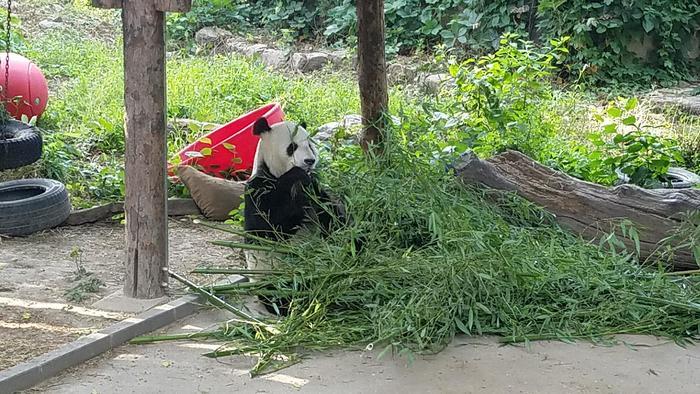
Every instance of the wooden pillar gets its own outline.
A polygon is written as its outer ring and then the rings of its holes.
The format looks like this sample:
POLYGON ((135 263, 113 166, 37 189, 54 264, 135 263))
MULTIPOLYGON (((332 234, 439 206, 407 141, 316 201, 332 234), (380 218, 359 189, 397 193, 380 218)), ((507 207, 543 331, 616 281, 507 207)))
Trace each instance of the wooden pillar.
POLYGON ((122 8, 124 47, 124 75, 126 118, 125 127, 125 180, 126 194, 125 203, 126 225, 126 271, 124 295, 135 298, 156 298, 164 295, 168 276, 164 269, 168 264, 167 231, 167 207, 166 164, 167 160, 166 121, 165 34, 164 11, 187 11, 191 0, 93 0, 93 6, 105 8, 122 8))
POLYGON ((386 72, 384 26, 384 13, 383 0, 364 0, 355 2, 358 20, 358 59, 359 71, 358 76, 364 129, 361 141, 362 148, 366 151, 371 144, 376 144, 380 149, 383 141, 383 132, 386 119, 384 115, 388 108, 388 88, 386 72))

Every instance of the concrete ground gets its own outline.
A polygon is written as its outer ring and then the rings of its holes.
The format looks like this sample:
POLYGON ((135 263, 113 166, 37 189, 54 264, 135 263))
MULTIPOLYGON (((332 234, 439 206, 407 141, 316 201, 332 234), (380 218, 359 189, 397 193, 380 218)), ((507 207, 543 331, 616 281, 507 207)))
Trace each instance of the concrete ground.
MULTIPOLYGON (((72 394, 93 393, 107 394, 148 393, 289 393, 608 393, 700 393, 700 347, 692 346, 684 349, 674 344, 649 337, 628 336, 621 338, 626 344, 607 347, 587 343, 567 344, 559 342, 533 343, 529 349, 522 346, 501 346, 495 338, 481 337, 472 338, 460 337, 447 349, 436 355, 419 357, 408 367, 405 360, 388 357, 377 359, 379 351, 339 351, 312 355, 301 363, 273 374, 251 379, 246 372, 255 364, 253 359, 242 357, 229 357, 216 360, 201 357, 201 353, 216 347, 216 343, 190 342, 164 343, 153 345, 126 345, 52 379, 29 391, 72 394)), ((217 312, 203 311, 168 328, 164 332, 181 332, 204 328, 226 318, 217 312)))

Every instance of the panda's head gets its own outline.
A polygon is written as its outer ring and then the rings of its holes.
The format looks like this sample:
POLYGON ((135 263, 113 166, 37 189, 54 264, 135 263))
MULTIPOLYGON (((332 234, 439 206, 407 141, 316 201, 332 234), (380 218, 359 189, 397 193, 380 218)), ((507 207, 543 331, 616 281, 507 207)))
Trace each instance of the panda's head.
POLYGON ((317 153, 303 123, 299 124, 284 121, 270 126, 265 118, 259 118, 253 126, 253 133, 260 137, 254 165, 253 174, 255 174, 262 163, 267 166, 274 177, 278 178, 294 167, 299 167, 310 173, 317 163, 317 153))

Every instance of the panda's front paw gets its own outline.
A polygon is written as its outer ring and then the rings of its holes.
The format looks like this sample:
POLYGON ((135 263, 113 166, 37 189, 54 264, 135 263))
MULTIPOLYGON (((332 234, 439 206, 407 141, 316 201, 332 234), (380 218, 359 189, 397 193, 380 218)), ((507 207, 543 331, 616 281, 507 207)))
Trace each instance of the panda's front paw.
POLYGON ((309 173, 302 168, 298 167, 294 167, 281 176, 280 180, 291 185, 295 183, 300 183, 304 186, 310 185, 312 181, 309 173))

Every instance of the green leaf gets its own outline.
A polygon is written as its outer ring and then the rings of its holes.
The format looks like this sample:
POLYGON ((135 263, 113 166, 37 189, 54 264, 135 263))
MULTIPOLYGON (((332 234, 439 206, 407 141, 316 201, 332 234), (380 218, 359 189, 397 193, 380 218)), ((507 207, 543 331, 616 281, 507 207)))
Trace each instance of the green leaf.
POLYGON ((235 151, 235 145, 225 142, 224 142, 221 144, 225 147, 224 148, 230 151, 235 151))
POLYGON ((622 122, 625 125, 634 125, 636 122, 636 117, 631 115, 623 119, 622 122))
POLYGON ((492 314, 492 313, 487 306, 479 302, 476 302, 475 304, 476 306, 487 314, 492 314))
POLYGON ((637 142, 628 147, 627 149, 627 153, 634 153, 638 152, 643 149, 644 146, 641 143, 637 142))
POLYGON ((610 107, 607 111, 607 112, 611 117, 616 118, 620 117, 622 115, 622 111, 620 108, 614 107, 610 107))
POLYGON ((467 335, 469 335, 471 334, 469 330, 459 318, 455 317, 455 323, 458 329, 463 333, 467 335))
POLYGON ((211 145, 212 142, 210 138, 204 137, 199 139, 199 142, 206 144, 211 145))
POLYGON ((644 17, 642 24, 645 31, 647 33, 651 32, 654 28, 655 24, 652 18, 648 13, 644 17))
POLYGON ((632 110, 636 108, 638 104, 638 99, 635 97, 631 97, 633 98, 628 99, 625 106, 625 110, 632 110))
POLYGON ((393 346, 393 344, 388 344, 379 354, 377 358, 378 359, 382 359, 382 358, 393 346))
POLYGON ((607 133, 612 133, 616 132, 617 128, 617 125, 613 124, 609 124, 604 126, 604 131, 607 133))
POLYGON ((210 156, 212 153, 212 149, 208 147, 207 147, 200 149, 200 153, 205 156, 210 156))

